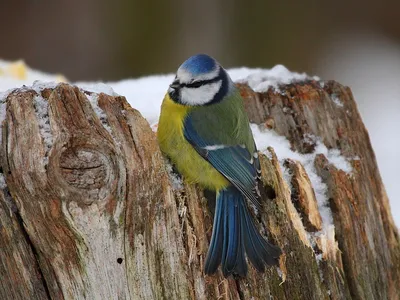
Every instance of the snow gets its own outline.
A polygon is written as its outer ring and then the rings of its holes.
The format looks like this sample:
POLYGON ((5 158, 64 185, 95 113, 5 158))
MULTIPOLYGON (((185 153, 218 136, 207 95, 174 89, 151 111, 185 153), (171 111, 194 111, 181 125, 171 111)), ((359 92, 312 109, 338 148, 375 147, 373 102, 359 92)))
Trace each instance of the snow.
POLYGON ((0 173, 0 189, 4 190, 7 186, 6 183, 5 178, 3 173, 0 173))
MULTIPOLYGON (((98 102, 99 94, 97 94, 93 92, 94 93, 86 94, 86 96, 90 102, 94 110, 101 122, 104 128, 111 134, 112 134, 112 131, 107 121, 107 117, 103 110, 98 106, 98 102)), ((100 88, 98 88, 102 86, 100 85, 93 85, 94 90, 95 89, 97 88, 98 92, 102 92, 100 88)))
POLYGON ((327 186, 318 175, 314 166, 315 157, 319 154, 323 154, 328 160, 328 161, 338 169, 342 170, 348 174, 349 174, 353 171, 348 159, 340 155, 340 151, 336 149, 329 149, 320 141, 314 137, 306 136, 307 140, 311 138, 315 140, 316 144, 314 152, 309 154, 304 154, 291 150, 290 142, 283 136, 281 136, 272 130, 262 128, 258 125, 251 123, 251 127, 258 150, 266 154, 268 153, 267 147, 271 147, 274 149, 283 171, 283 176, 288 185, 291 186, 291 175, 288 169, 283 166, 284 161, 287 159, 291 159, 299 162, 303 165, 312 184, 315 194, 320 214, 322 219, 323 227, 322 231, 327 234, 331 229, 333 225, 333 220, 332 213, 329 207, 327 195, 327 186))
POLYGON ((137 109, 148 121, 152 125, 157 124, 160 112, 161 104, 168 87, 172 82, 174 78, 175 74, 169 74, 167 75, 158 75, 145 77, 137 79, 131 79, 115 82, 108 83, 113 89, 117 93, 126 97, 126 98, 133 108, 137 109))
POLYGON ((317 76, 311 77, 304 73, 298 73, 289 71, 287 68, 281 65, 278 65, 270 69, 262 69, 258 68, 254 69, 246 68, 245 67, 232 69, 228 71, 233 81, 243 83, 247 83, 254 91, 259 92, 266 92, 270 88, 272 88, 279 91, 279 85, 284 84, 288 84, 294 82, 306 80, 308 79, 319 80, 317 76))
POLYGON ((103 93, 112 96, 119 96, 118 94, 114 92, 113 88, 108 84, 106 84, 102 82, 79 82, 74 84, 78 85, 82 90, 98 94, 103 93))
POLYGON ((331 97, 332 101, 339 107, 343 107, 344 105, 342 101, 340 99, 337 94, 332 94, 331 97))
POLYGON ((166 169, 173 189, 176 190, 182 190, 183 188, 183 183, 181 177, 177 174, 173 172, 173 168, 171 164, 166 160, 166 169))
POLYGON ((32 85, 31 88, 37 92, 39 95, 45 89, 55 89, 59 82, 54 81, 49 81, 35 80, 32 85))
POLYGON ((38 95, 34 96, 33 100, 36 114, 39 124, 39 130, 44 143, 45 151, 45 159, 44 164, 47 165, 48 163, 48 155, 53 143, 53 139, 50 126, 50 122, 48 112, 48 101, 44 100, 40 93, 38 95))

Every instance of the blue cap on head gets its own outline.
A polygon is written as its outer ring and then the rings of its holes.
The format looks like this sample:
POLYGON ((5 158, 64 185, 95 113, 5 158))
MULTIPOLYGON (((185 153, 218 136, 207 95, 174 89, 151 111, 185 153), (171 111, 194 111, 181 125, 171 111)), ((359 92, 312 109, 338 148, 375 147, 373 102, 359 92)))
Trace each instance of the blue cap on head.
POLYGON ((184 62, 180 67, 195 75, 198 75, 208 73, 212 71, 216 68, 217 64, 217 62, 211 57, 205 54, 199 54, 191 57, 184 62))

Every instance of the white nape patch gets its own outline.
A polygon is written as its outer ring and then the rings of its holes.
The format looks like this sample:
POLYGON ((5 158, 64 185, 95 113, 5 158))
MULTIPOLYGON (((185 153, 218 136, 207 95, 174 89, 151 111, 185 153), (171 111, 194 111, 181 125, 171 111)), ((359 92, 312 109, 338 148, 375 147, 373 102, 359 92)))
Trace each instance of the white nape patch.
POLYGON ((185 87, 181 88, 181 103, 188 105, 202 105, 210 102, 219 91, 222 85, 222 80, 201 86, 197 88, 193 88, 185 87))
POLYGON ((224 145, 220 144, 222 145, 210 145, 203 147, 203 149, 208 150, 210 151, 223 149, 229 147, 229 146, 224 145))
POLYGON ((195 75, 192 73, 183 68, 179 68, 177 72, 177 78, 181 84, 182 83, 187 84, 192 82, 195 77, 196 81, 211 80, 219 76, 220 66, 218 66, 211 72, 205 73, 203 74, 195 75))

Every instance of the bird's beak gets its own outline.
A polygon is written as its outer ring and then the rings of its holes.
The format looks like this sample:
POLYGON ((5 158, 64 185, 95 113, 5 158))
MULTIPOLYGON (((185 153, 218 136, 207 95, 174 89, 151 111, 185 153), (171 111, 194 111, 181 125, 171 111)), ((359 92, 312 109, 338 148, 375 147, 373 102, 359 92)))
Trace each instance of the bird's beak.
POLYGON ((179 82, 178 81, 174 81, 169 87, 169 90, 177 90, 180 86, 179 82))

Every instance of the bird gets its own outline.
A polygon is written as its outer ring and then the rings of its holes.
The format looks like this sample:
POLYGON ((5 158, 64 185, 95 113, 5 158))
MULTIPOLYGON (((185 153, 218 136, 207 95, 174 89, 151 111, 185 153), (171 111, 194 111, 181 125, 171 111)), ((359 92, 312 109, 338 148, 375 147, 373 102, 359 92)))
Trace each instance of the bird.
POLYGON ((266 265, 277 265, 281 251, 279 247, 272 244, 263 237, 256 227, 248 206, 252 203, 257 209, 261 209, 261 198, 258 186, 261 176, 261 169, 257 150, 250 126, 249 120, 244 108, 243 98, 227 72, 214 58, 205 54, 197 54, 187 59, 178 69, 176 75, 163 100, 158 126, 157 137, 161 151, 171 162, 188 183, 195 183, 206 189, 216 192, 215 211, 211 239, 204 265, 204 272, 208 275, 214 274, 221 264, 223 276, 227 277, 233 274, 243 277, 249 272, 246 257, 259 272, 263 272, 266 265))

